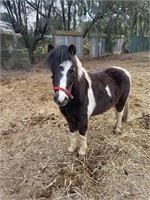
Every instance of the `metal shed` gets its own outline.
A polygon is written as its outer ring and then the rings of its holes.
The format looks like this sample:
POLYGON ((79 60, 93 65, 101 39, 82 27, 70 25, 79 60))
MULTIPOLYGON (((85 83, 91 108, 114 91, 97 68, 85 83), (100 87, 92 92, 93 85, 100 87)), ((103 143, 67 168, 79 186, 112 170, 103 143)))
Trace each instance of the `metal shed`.
POLYGON ((150 38, 148 37, 133 36, 131 39, 130 44, 130 53, 135 53, 141 51, 145 51, 150 50, 150 38))
POLYGON ((71 44, 74 44, 76 46, 77 52, 76 52, 78 56, 81 56, 82 54, 82 34, 81 32, 77 32, 63 31, 55 31, 54 36, 54 44, 57 45, 67 45, 67 46, 71 44))
POLYGON ((92 37, 90 47, 90 51, 91 57, 97 57, 101 55, 103 55, 107 52, 105 51, 106 37, 108 36, 104 35, 100 36, 102 37, 92 37))
POLYGON ((116 36, 114 42, 115 40, 115 44, 113 48, 113 52, 120 51, 121 52, 122 51, 122 47, 124 40, 124 35, 119 35, 121 36, 116 36))

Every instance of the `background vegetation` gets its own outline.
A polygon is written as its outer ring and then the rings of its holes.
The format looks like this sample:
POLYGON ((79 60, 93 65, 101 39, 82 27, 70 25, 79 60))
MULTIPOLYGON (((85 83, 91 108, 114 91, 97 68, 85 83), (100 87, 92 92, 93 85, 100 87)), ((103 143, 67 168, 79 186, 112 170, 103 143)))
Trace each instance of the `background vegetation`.
POLYGON ((1 16, 1 20, 5 21, 5 22, 10 24, 14 31, 22 35, 22 49, 18 51, 24 54, 28 54, 31 64, 33 64, 40 59, 42 55, 46 52, 46 47, 48 42, 53 42, 53 34, 55 30, 76 31, 83 32, 83 38, 87 39, 93 36, 93 35, 98 36, 101 34, 107 34, 107 50, 112 51, 113 39, 116 35, 125 35, 126 40, 124 46, 128 43, 129 38, 134 35, 145 36, 149 35, 149 1, 145 0, 129 1, 122 1, 114 0, 110 1, 98 0, 50 0, 3 0, 2 3, 3 10, 1 16))

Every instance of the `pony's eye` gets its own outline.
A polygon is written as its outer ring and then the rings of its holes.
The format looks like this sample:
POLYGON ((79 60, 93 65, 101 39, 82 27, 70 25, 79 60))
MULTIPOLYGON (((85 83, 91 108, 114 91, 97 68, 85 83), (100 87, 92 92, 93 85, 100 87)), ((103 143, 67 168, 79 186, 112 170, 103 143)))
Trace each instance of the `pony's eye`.
POLYGON ((52 80, 53 79, 53 75, 51 75, 52 80))
POLYGON ((74 71, 75 70, 71 69, 68 71, 72 74, 74 71))

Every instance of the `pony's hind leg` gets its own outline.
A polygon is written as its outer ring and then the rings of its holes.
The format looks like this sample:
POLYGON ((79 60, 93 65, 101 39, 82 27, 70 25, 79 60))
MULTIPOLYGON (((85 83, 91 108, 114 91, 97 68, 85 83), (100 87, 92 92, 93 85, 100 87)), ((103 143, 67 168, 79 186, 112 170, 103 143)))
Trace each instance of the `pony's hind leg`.
POLYGON ((122 120, 122 122, 126 122, 128 117, 128 98, 127 100, 124 107, 124 112, 122 120))
POLYGON ((115 133, 117 134, 121 132, 122 122, 126 122, 127 121, 128 109, 128 100, 125 102, 125 104, 120 105, 122 104, 118 104, 116 105, 117 115, 117 119, 115 127, 115 133))
POLYGON ((115 133, 117 134, 121 132, 122 122, 124 111, 124 107, 121 112, 117 112, 116 116, 117 114, 117 121, 115 127, 115 133))

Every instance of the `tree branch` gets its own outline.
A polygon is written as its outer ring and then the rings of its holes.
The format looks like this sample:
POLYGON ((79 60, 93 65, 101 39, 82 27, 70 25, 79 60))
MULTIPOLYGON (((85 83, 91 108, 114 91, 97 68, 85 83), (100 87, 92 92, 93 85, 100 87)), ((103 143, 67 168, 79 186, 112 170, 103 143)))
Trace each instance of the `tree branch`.
POLYGON ((36 10, 38 10, 39 13, 39 14, 45 18, 47 18, 47 15, 43 14, 40 10, 39 12, 37 5, 36 7, 34 4, 27 0, 25 0, 30 6, 36 10))
POLYGON ((96 13, 95 18, 94 16, 90 24, 86 29, 84 32, 83 37, 84 38, 90 30, 95 23, 99 20, 103 18, 104 16, 108 11, 109 9, 110 11, 113 6, 113 4, 109 5, 111 4, 108 2, 103 12, 102 13, 100 12, 96 13))

